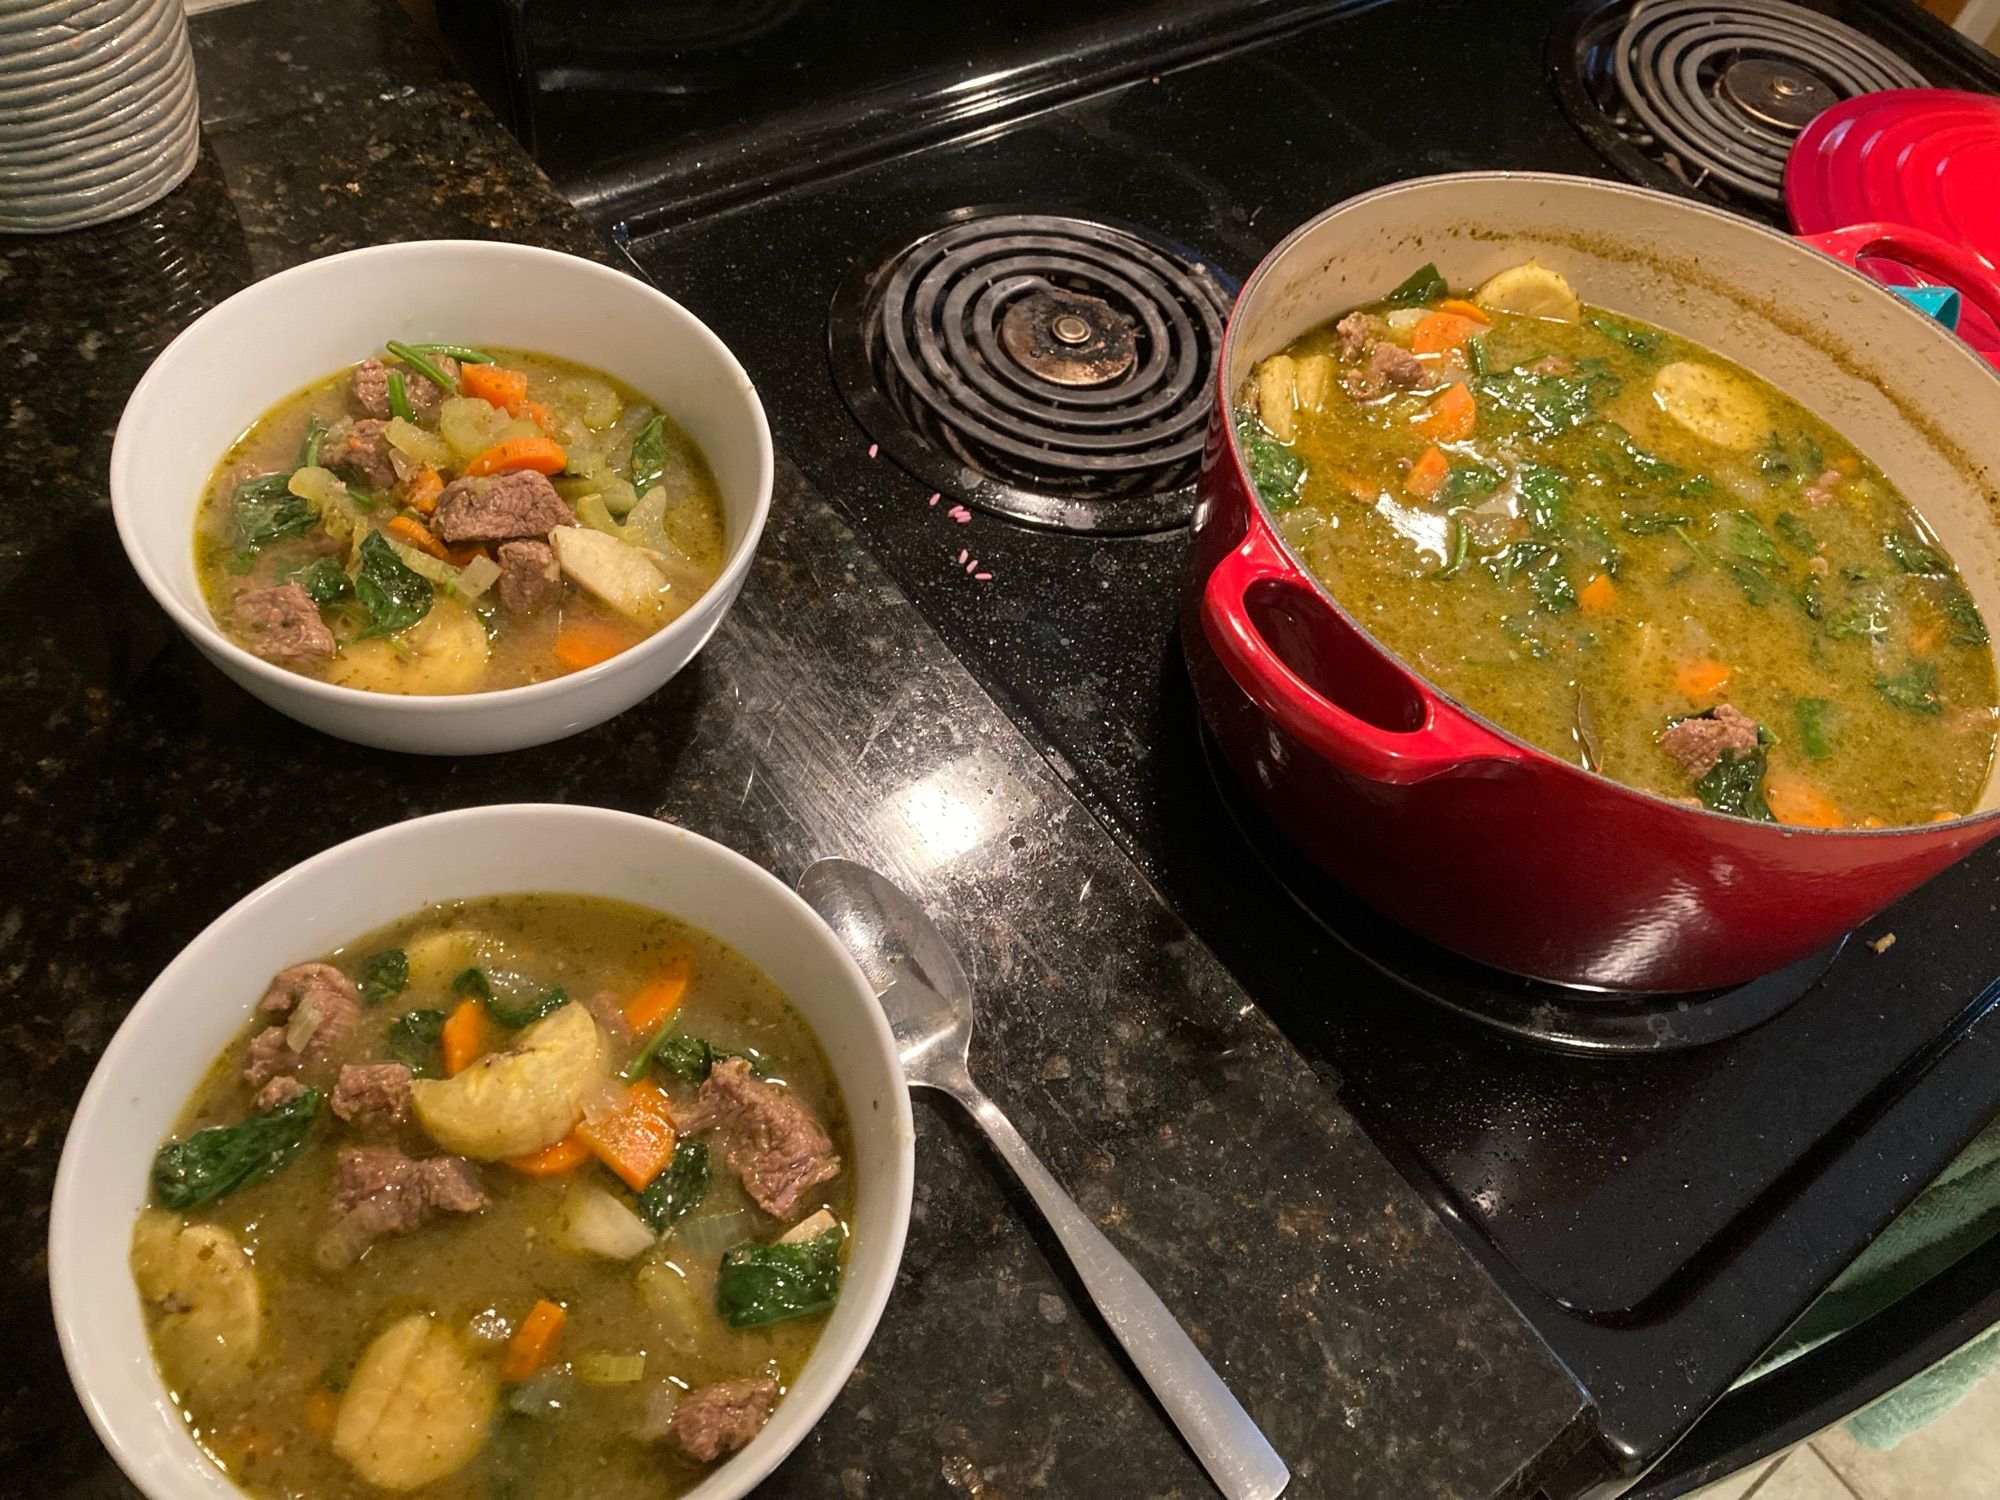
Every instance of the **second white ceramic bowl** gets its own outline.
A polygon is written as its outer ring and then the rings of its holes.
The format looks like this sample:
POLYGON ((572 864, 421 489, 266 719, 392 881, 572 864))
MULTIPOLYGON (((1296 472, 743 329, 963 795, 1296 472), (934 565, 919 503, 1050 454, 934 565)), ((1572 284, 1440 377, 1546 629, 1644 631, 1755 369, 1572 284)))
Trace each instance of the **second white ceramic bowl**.
POLYGON ((534 247, 482 241, 423 241, 353 251, 294 267, 238 292, 195 321, 158 356, 129 399, 114 440, 110 473, 112 507, 123 545, 145 586, 191 640, 232 679, 282 712, 333 735, 380 748, 435 754, 487 753, 546 743, 595 725, 642 700, 680 670, 711 636, 743 585, 769 509, 774 461, 766 416, 749 378, 727 347, 693 314, 643 281, 583 258, 534 247), (595 667, 538 684, 457 696, 402 696, 342 687, 274 667, 230 640, 214 622, 196 579, 193 543, 196 510, 206 483, 225 451, 263 412, 285 396, 373 353, 391 339, 512 347, 559 356, 608 372, 662 407, 701 446, 720 488, 726 523, 726 558, 720 577, 690 610, 646 640, 595 667))
POLYGON ((56 1324, 68 1371, 94 1427, 122 1469, 150 1500, 243 1500, 240 1491, 198 1450, 156 1369, 127 1260, 134 1218, 148 1200, 151 1158, 216 1056, 243 1027, 273 971, 359 938, 432 902, 532 891, 615 897, 669 913, 720 938, 765 971, 817 1034, 844 1096, 854 1142, 852 1244, 841 1297, 802 1373, 759 1436, 688 1494, 687 1500, 738 1500, 769 1474, 826 1410, 855 1367, 878 1322, 898 1269, 911 1207, 915 1146, 910 1104, 895 1044, 870 984, 834 935, 797 895, 767 872, 719 844, 655 820, 603 809, 542 805, 481 807, 418 819, 341 844, 280 875, 233 906, 191 942, 146 991, 106 1049, 73 1118, 57 1177, 50 1223, 49 1270, 56 1324))

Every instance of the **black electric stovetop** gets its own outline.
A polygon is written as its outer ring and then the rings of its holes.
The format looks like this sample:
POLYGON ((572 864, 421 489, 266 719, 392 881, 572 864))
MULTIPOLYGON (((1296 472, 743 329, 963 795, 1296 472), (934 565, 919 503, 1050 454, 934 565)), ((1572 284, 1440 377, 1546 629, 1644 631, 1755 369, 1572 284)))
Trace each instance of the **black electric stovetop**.
MULTIPOLYGON (((1768 195, 1708 177, 1603 101, 1615 7, 1540 0, 1249 6, 1123 3, 1082 22, 1063 4, 663 6, 652 23, 624 15, 586 48, 560 39, 574 29, 517 0, 507 93, 515 127, 642 272, 713 325, 758 381, 780 448, 840 507, 930 620, 1461 1235, 1591 1394, 1600 1414, 1602 1482, 1582 1472, 1564 1493, 1613 1493, 1669 1448, 1914 1191, 2000 1107, 2000 848, 1948 872, 1775 993, 1737 999, 1736 1036, 1697 1047, 1704 1009, 1671 1003, 1606 1023, 1587 998, 1538 993, 1424 950, 1316 883, 1211 771, 1175 639, 1187 473, 1121 451, 1116 421, 1033 439, 1068 455, 1070 477, 1041 486, 1000 428, 1030 397, 941 370, 965 353, 869 331, 883 304, 948 327, 996 277, 1038 275, 1036 257, 1069 257, 1033 350, 996 319, 992 338, 1050 378, 1088 383, 1116 367, 1133 416, 1177 433, 1191 399, 1197 429, 1213 353, 1207 315, 1289 228, 1342 198, 1408 175, 1504 167, 1643 177, 1777 221, 1768 195), (1133 337, 1082 288, 1091 278, 1158 298, 1161 321, 1133 337), (1593 1056, 1522 1039, 1539 1033, 1600 1050, 1593 1056), (986 247, 933 237, 991 227, 986 247), (960 402, 962 423, 935 421, 936 400, 960 402)), ((1853 23, 1933 83, 2000 91, 2000 69, 1906 4, 1851 1, 1810 10, 1853 23)))

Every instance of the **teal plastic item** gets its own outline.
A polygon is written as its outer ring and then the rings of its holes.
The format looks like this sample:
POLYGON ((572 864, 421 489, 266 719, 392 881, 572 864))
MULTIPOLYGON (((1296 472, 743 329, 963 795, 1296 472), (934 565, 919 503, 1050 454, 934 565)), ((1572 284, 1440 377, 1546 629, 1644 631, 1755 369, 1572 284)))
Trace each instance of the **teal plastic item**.
POLYGON ((1890 289, 1948 329, 1956 332, 1959 323, 1962 301, 1961 295, 1955 288, 1934 286, 1918 287, 1897 286, 1890 289))

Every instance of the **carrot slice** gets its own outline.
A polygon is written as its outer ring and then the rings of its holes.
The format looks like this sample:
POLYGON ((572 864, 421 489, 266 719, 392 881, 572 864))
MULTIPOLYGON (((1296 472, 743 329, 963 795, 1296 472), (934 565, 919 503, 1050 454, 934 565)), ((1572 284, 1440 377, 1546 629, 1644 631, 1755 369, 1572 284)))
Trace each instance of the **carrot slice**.
POLYGON ((509 1340, 501 1367, 501 1376, 504 1381, 517 1382, 527 1379, 546 1361, 566 1319, 565 1309, 555 1302, 539 1298, 509 1340))
POLYGON ((553 1176, 565 1174, 589 1160, 591 1153, 587 1144, 576 1134, 572 1134, 537 1152, 505 1159, 506 1165, 525 1174, 535 1176, 553 1176))
POLYGON ((1600 614, 1608 613, 1615 608, 1617 601, 1617 589, 1608 576, 1600 574, 1590 578, 1578 592, 1578 602, 1585 612, 1600 614))
POLYGON ((467 364, 461 366, 459 384, 463 395, 484 400, 517 416, 520 407, 527 399, 528 378, 526 373, 495 365, 467 364))
POLYGON ((403 496, 405 505, 427 516, 434 512, 443 487, 443 482, 438 470, 433 466, 425 464, 406 482, 403 496))
POLYGON ((1449 474, 1449 464, 1437 446, 1431 446, 1416 462, 1404 479, 1404 488, 1408 494, 1421 498, 1430 498, 1441 489, 1449 474))
POLYGON ((558 663, 569 671, 579 671, 616 656, 633 643, 631 635, 611 625, 592 621, 577 621, 564 626, 558 634, 553 650, 558 663))
POLYGON ((449 1015, 441 1031, 441 1039, 447 1076, 454 1076, 469 1066, 490 1049, 490 1038, 484 1005, 478 1000, 469 998, 462 1001, 449 1015))
POLYGON ((1702 658, 1680 664, 1676 671, 1675 684, 1678 691, 1690 698, 1704 698, 1718 692, 1731 681, 1732 670, 1714 659, 1702 658))
POLYGON ((566 466, 566 454, 561 445, 546 437, 514 439, 497 444, 481 452, 468 463, 464 472, 469 477, 481 477, 512 470, 531 470, 545 474, 556 474, 566 466))
POLYGON ((552 425, 552 414, 546 405, 532 400, 525 400, 520 405, 517 415, 525 416, 547 431, 552 425))
POLYGON ((422 523, 409 516, 399 515, 388 520, 385 528, 393 537, 441 561, 450 561, 450 550, 422 523))
POLYGON ((1375 486, 1357 474, 1350 472, 1342 472, 1336 475, 1336 480, 1345 492, 1358 502, 1373 504, 1378 497, 1378 491, 1375 486))
POLYGON ((690 977, 690 965, 686 954, 678 954, 660 975, 643 987, 624 1008, 625 1020, 637 1035, 650 1036, 676 1012, 687 990, 690 977))
POLYGON ((1476 401, 1466 385, 1461 382, 1449 386, 1435 397, 1424 414, 1413 424, 1420 433, 1438 442, 1457 442, 1472 437, 1476 421, 1476 401))
POLYGON ((1818 828, 1836 828, 1845 826, 1845 820, 1836 804, 1814 784, 1798 774, 1774 768, 1767 773, 1764 786, 1765 800, 1779 823, 1818 828))
POLYGON ((615 1111, 581 1123, 576 1132, 599 1159, 636 1192, 644 1189, 668 1164, 674 1152, 675 1132, 667 1095, 658 1085, 643 1079, 628 1086, 624 1104, 615 1111))
POLYGON ((1418 355, 1437 354, 1461 348, 1488 325, 1483 322, 1476 322, 1451 312, 1432 312, 1414 326, 1411 336, 1411 350, 1418 355))
POLYGON ((1491 326, 1492 320, 1489 314, 1474 303, 1460 298, 1447 298, 1438 302, 1436 310, 1441 313, 1449 314, 1475 322, 1483 328, 1491 326))

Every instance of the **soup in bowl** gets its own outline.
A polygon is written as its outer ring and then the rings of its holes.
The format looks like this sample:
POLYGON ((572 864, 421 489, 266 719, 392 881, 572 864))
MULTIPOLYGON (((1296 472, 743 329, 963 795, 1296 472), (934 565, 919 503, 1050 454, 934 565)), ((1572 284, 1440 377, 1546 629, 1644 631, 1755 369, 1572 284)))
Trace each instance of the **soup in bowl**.
POLYGON ((649 820, 592 810, 524 807, 440 815, 353 841, 292 871, 227 912, 149 990, 105 1055, 66 1144, 51 1232, 52 1288, 67 1361, 97 1428, 136 1483, 157 1500, 212 1494, 363 1496, 413 1490, 477 1500, 499 1494, 740 1495, 770 1470, 834 1397, 887 1299, 909 1209, 912 1133, 893 1044, 869 986, 818 919, 781 884, 716 845, 649 820))
POLYGON ((122 415, 110 463, 113 511, 127 554, 150 592, 200 650, 247 690, 303 722, 360 743, 422 753, 482 753, 538 744, 584 729, 639 702, 688 663, 717 627, 745 581, 770 503, 773 461, 765 415, 746 373, 720 341, 686 310, 639 279, 574 256, 515 244, 445 241, 384 245, 305 263, 252 285, 199 318, 153 362, 122 415))

